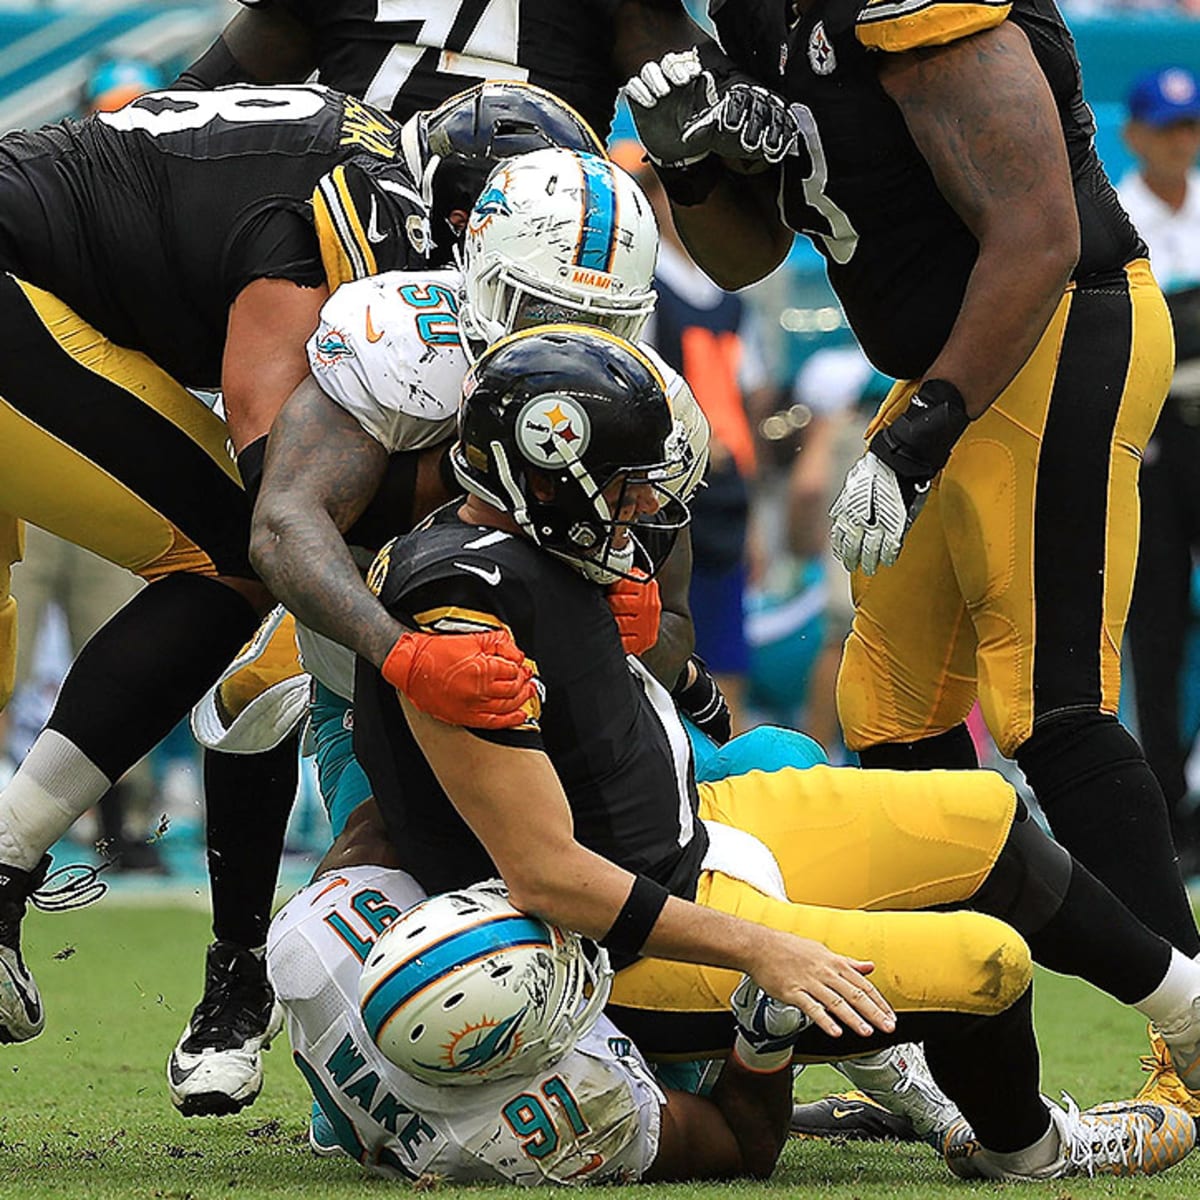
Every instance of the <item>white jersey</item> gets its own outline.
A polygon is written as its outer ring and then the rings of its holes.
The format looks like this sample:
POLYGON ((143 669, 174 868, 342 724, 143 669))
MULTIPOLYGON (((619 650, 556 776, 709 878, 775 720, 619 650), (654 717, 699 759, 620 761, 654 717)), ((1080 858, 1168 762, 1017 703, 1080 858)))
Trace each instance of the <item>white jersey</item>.
MULTIPOLYGON (((417 450, 443 441, 453 432, 463 381, 470 365, 459 341, 457 315, 463 275, 456 268, 415 272, 389 272, 342 284, 322 308, 319 327, 307 345, 311 372, 327 396, 356 419, 363 429, 390 452, 417 450)), ((297 636, 305 669, 342 698, 352 700, 354 659, 352 652, 298 625, 297 636)), ((673 412, 686 428, 698 421, 708 431, 689 385, 644 342, 640 347, 660 371, 673 412)))
POLYGON ((357 999, 358 976, 376 938, 399 913, 424 898, 424 893, 408 873, 376 867, 357 867, 324 875, 296 894, 271 922, 266 960, 272 985, 285 1008, 294 1059, 346 1151, 372 1173, 409 1180, 432 1175, 458 1183, 501 1182, 520 1184, 633 1182, 640 1178, 656 1157, 664 1097, 634 1046, 603 1016, 564 1059, 535 1075, 473 1086, 432 1087, 415 1080, 386 1059, 371 1040, 361 1020, 357 999))

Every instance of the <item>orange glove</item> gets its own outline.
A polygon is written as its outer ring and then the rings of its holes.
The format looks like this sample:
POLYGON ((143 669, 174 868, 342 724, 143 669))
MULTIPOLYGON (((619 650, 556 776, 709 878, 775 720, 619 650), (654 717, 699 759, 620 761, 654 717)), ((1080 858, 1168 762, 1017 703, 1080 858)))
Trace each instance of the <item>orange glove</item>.
POLYGON ((638 579, 620 579, 607 589, 607 601, 617 623, 623 647, 627 654, 639 655, 652 647, 657 641, 662 610, 658 582, 638 570, 638 579))
POLYGON ((384 678, 421 710, 446 723, 482 729, 497 729, 518 727, 537 712, 537 693, 531 667, 507 631, 494 630, 480 633, 448 634, 404 632, 391 649, 380 670, 384 678))

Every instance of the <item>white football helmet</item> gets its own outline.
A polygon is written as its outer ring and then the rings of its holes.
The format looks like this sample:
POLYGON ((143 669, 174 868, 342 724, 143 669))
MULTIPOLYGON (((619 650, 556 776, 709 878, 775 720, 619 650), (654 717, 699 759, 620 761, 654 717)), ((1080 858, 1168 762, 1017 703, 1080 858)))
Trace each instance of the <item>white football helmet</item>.
POLYGON ((416 1079, 435 1086, 475 1084, 539 1072, 561 1059, 593 1025, 607 1000, 612 976, 606 952, 598 946, 590 959, 580 936, 522 913, 510 905, 502 882, 493 881, 428 899, 408 910, 382 934, 364 965, 359 984, 360 1010, 368 1033, 388 1059, 416 1079))
POLYGON ((631 341, 636 339, 657 302, 653 286, 659 232, 650 202, 630 175, 600 156, 552 147, 503 161, 489 176, 472 211, 460 252, 465 294, 459 317, 465 341, 490 345, 509 333, 537 324, 572 322, 599 326, 631 341))

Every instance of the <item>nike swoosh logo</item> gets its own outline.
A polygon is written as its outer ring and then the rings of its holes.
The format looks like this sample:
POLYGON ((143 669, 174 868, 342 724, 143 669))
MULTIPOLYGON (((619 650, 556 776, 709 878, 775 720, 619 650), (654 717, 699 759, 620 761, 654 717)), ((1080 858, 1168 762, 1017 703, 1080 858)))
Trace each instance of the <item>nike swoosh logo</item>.
POLYGON ((453 566, 476 575, 490 585, 497 586, 501 581, 501 572, 498 566, 486 569, 477 565, 458 562, 454 562, 453 566))
POLYGON ((372 196, 367 233, 368 240, 373 243, 379 243, 386 240, 387 234, 379 229, 378 220, 378 205, 376 196, 372 196))
POLYGON ((194 1074, 201 1064, 199 1063, 189 1068, 182 1068, 177 1066, 173 1054, 169 1060, 168 1067, 171 1082, 177 1086, 183 1083, 194 1074))
POLYGON ((834 1119, 841 1119, 859 1114, 862 1110, 860 1106, 855 1106, 847 1108, 841 1108, 835 1107, 832 1111, 832 1115, 834 1119))
POLYGON ((366 312, 366 337, 368 342, 373 344, 379 341, 382 337, 383 333, 375 329, 372 320, 370 307, 368 306, 366 312))
POLYGON ((593 1152, 588 1162, 576 1171, 570 1174, 567 1178, 572 1179, 578 1178, 595 1170, 604 1165, 604 1158, 601 1154, 593 1152))
POLYGON ((310 901, 310 906, 314 905, 323 897, 328 893, 338 887, 348 885, 349 880, 343 876, 338 876, 327 883, 317 895, 310 901))
POLYGON ((41 1006, 39 1001, 27 988, 25 983, 7 962, 0 960, 20 1000, 30 1024, 36 1025, 41 1018, 41 1006))

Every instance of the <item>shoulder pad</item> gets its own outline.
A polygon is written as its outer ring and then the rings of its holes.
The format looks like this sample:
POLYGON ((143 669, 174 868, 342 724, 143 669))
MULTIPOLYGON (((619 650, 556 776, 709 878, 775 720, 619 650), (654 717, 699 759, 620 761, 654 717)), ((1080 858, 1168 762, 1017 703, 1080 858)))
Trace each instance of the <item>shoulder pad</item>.
POLYGON ((323 391, 350 414, 390 452, 419 449, 445 439, 454 423, 468 363, 458 339, 457 306, 458 271, 450 270, 391 272, 345 284, 323 306, 318 329, 308 343, 309 366, 323 391))
POLYGON ((890 52, 902 52, 918 48, 943 45, 1001 24, 1011 12, 1011 0, 932 0, 866 0, 858 12, 855 27, 856 39, 867 48, 890 52))

